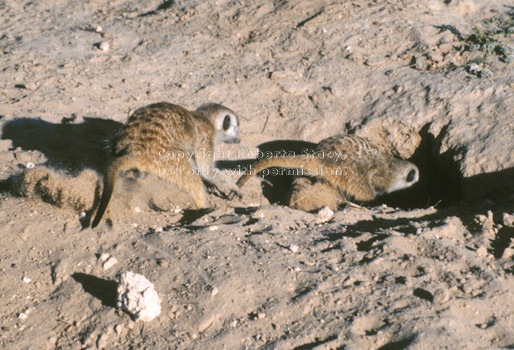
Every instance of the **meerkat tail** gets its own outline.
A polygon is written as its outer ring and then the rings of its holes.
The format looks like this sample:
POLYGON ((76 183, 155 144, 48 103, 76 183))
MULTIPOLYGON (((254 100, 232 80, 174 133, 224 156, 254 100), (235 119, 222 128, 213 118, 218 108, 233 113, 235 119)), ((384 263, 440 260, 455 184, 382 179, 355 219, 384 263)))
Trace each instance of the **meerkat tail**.
POLYGON ((300 156, 297 157, 291 156, 289 157, 280 157, 266 158, 256 161, 252 166, 249 173, 241 176, 237 182, 237 186, 241 188, 252 176, 267 168, 274 167, 303 169, 313 174, 318 173, 320 165, 320 161, 318 158, 309 156, 310 157, 300 156))
POLYGON ((136 161, 134 161, 127 157, 123 157, 114 161, 109 167, 106 172, 104 176, 103 183, 104 181, 103 191, 101 199, 100 204, 95 217, 92 223, 91 227, 94 228, 98 225, 104 214, 106 210, 113 192, 116 181, 117 175, 121 170, 130 169, 136 167, 139 163, 136 161))

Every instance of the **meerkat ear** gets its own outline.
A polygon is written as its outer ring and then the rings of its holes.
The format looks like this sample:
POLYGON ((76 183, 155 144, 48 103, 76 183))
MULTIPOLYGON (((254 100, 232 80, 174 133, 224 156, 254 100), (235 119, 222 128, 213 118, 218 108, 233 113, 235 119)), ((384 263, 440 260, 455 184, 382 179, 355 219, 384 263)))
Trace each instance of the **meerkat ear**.
POLYGON ((228 115, 225 115, 223 123, 223 130, 225 130, 225 131, 229 129, 231 125, 231 120, 230 115, 226 114, 228 115))

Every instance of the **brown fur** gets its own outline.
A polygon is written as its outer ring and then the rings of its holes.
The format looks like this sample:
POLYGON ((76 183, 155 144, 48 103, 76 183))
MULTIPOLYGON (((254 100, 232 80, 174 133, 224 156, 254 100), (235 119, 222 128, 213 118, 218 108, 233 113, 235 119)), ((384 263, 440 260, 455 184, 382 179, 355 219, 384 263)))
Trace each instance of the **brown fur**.
POLYGON ((344 201, 339 191, 335 190, 333 186, 323 181, 319 181, 315 178, 304 177, 300 176, 295 178, 292 183, 292 187, 287 200, 288 206, 294 209, 311 212, 316 211, 325 206, 329 207, 332 210, 337 210, 338 208, 344 201))
MULTIPOLYGON (((239 187, 243 186, 253 175, 269 167, 294 168, 300 169, 299 175, 311 176, 321 180, 345 195, 359 201, 371 201, 378 195, 391 192, 408 187, 417 181, 419 172, 415 165, 407 161, 395 158, 370 142, 360 137, 352 135, 338 135, 324 139, 318 143, 314 154, 303 154, 292 157, 267 158, 256 161, 253 165, 251 173, 243 175, 237 182, 239 187)), ((296 200, 306 201, 305 198, 296 198, 296 200)), ((302 207, 310 207, 305 202, 302 207)))
POLYGON ((163 102, 140 108, 133 113, 111 143, 110 148, 111 161, 104 174, 104 188, 99 208, 91 227, 96 227, 100 221, 106 209, 113 191, 118 173, 124 170, 135 169, 141 172, 154 174, 183 188, 189 193, 198 208, 204 208, 206 204, 206 192, 202 182, 202 178, 213 184, 223 193, 239 193, 237 186, 229 177, 214 168, 214 145, 220 132, 215 118, 226 113, 235 114, 227 108, 220 105, 211 104, 201 107, 196 111, 189 111, 177 105, 163 102))

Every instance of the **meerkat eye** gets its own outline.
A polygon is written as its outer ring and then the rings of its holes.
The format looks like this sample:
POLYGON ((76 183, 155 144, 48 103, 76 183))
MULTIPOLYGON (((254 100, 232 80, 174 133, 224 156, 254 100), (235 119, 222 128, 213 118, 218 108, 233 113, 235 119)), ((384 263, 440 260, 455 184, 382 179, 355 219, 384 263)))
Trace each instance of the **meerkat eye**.
POLYGON ((231 120, 230 115, 225 115, 223 123, 223 130, 225 130, 225 131, 229 129, 231 125, 231 120))
POLYGON ((416 175, 416 171, 417 170, 413 169, 411 170, 410 170, 406 178, 407 182, 411 182, 415 180, 416 175))

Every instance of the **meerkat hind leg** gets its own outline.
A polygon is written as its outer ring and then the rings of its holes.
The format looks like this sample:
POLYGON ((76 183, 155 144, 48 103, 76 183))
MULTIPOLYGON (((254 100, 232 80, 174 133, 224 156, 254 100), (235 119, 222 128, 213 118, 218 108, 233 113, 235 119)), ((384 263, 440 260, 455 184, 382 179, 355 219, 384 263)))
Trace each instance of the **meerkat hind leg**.
POLYGON ((155 173, 161 178, 175 184, 187 191, 198 209, 204 209, 207 205, 207 197, 205 188, 200 177, 193 169, 190 162, 186 159, 176 159, 169 162, 163 166, 163 164, 158 164, 165 169, 161 172, 155 173))

